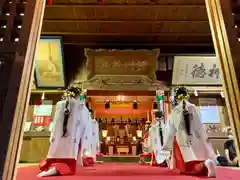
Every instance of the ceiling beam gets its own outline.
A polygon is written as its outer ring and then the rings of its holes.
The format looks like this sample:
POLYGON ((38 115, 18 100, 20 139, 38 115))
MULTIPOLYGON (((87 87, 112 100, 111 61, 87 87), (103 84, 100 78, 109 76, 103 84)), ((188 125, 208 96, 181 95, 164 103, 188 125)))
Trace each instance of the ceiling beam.
POLYGON ((186 22, 190 23, 201 22, 203 23, 208 22, 208 19, 204 20, 101 20, 85 19, 86 20, 79 19, 75 20, 77 19, 44 19, 43 24, 44 22, 49 23, 60 23, 58 22, 65 23, 89 23, 87 22, 94 23, 126 23, 124 22, 133 23, 150 24, 157 24, 162 22, 163 23, 170 23, 168 22, 181 23, 186 22))
POLYGON ((194 55, 192 54, 199 55, 206 55, 215 54, 215 50, 213 46, 213 45, 211 46, 171 46, 171 48, 168 47, 170 46, 161 46, 160 49, 160 53, 163 55, 173 55, 171 56, 178 55, 194 55))
POLYGON ((59 8, 69 6, 69 7, 78 8, 84 7, 99 8, 104 8, 109 7, 116 8, 127 8, 125 7, 134 8, 152 8, 152 7, 156 8, 160 7, 159 8, 167 7, 178 8, 184 7, 188 8, 192 8, 205 7, 205 4, 197 4, 199 5, 191 4, 181 4, 175 5, 177 4, 172 5, 160 4, 103 4, 105 5, 99 4, 79 4, 67 3, 65 4, 57 4, 47 5, 47 9, 50 8, 59 8))
POLYGON ((215 54, 215 51, 213 45, 209 46, 191 46, 193 45, 182 46, 178 45, 168 46, 160 45, 162 46, 146 46, 143 44, 142 44, 135 46, 128 45, 124 46, 119 46, 108 44, 100 45, 96 43, 97 44, 87 44, 91 46, 87 46, 83 44, 63 44, 63 50, 64 52, 70 49, 71 53, 73 49, 77 49, 77 50, 86 48, 99 49, 153 49, 157 48, 160 49, 160 55, 172 55, 170 56, 179 55, 208 55, 215 54))
POLYGON ((63 35, 80 36, 78 35, 85 36, 184 36, 188 37, 199 36, 211 36, 211 33, 190 33, 192 34, 186 33, 162 33, 140 34, 141 33, 130 34, 112 33, 91 33, 73 32, 50 32, 44 31, 40 33, 43 35, 63 35))
POLYGON ((182 44, 168 43, 170 44, 166 43, 92 43, 76 42, 64 42, 63 40, 63 44, 69 45, 86 46, 123 46, 121 47, 130 46, 146 46, 147 47, 151 46, 149 47, 166 46, 171 46, 169 47, 174 46, 213 46, 213 44, 211 43, 194 43, 182 44))
POLYGON ((96 91, 92 90, 88 90, 87 93, 88 96, 102 96, 100 97, 105 96, 116 96, 120 94, 129 96, 135 96, 133 97, 140 96, 155 96, 156 94, 156 92, 154 91, 120 91, 122 92, 116 91, 102 91, 100 90, 96 91))

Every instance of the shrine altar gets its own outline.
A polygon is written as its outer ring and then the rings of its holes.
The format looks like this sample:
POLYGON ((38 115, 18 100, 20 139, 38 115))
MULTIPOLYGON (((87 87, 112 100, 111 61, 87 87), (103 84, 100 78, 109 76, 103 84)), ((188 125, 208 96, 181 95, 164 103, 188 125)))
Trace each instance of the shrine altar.
POLYGON ((118 146, 116 147, 118 155, 121 155, 121 153, 128 154, 129 152, 129 147, 127 146, 118 146))

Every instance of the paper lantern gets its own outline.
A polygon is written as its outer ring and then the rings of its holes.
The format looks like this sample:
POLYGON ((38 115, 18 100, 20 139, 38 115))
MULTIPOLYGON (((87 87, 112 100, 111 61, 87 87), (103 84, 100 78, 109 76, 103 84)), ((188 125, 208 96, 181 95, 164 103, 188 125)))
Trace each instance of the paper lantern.
POLYGON ((105 139, 106 136, 107 138, 108 130, 102 130, 102 135, 105 139))

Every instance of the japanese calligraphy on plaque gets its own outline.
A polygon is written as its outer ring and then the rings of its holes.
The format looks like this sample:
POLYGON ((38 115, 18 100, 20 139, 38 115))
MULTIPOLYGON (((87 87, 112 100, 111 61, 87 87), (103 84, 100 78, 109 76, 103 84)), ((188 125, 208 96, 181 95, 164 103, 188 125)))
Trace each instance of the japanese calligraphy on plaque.
POLYGON ((112 49, 114 50, 102 49, 85 49, 86 63, 79 70, 74 80, 71 84, 79 84, 83 87, 89 90, 109 90, 113 91, 126 90, 137 90, 149 91, 156 90, 156 87, 161 87, 161 89, 168 89, 168 86, 163 82, 157 80, 155 75, 157 63, 160 51, 159 49, 147 50, 133 50, 129 49, 124 50, 112 49))
POLYGON ((188 85, 221 85, 222 83, 221 76, 221 72, 220 65, 216 56, 175 56, 174 59, 173 77, 172 82, 173 85, 179 85, 183 84, 188 85))
POLYGON ((99 50, 85 49, 85 53, 89 62, 87 62, 91 64, 90 70, 95 74, 120 75, 145 75, 147 76, 153 73, 155 73, 156 69, 156 64, 159 53, 159 50, 107 50, 101 49, 99 50))

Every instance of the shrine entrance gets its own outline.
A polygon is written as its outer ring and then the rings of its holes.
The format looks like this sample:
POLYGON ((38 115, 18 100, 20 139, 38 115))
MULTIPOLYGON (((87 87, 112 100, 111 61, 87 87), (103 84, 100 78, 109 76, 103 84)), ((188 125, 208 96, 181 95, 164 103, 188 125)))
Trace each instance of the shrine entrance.
MULTIPOLYGON (((67 64, 73 68, 68 72, 73 72, 79 59, 85 59, 85 57, 78 54, 80 47, 95 49, 103 48, 108 49, 160 49, 162 56, 158 59, 162 59, 165 78, 171 77, 170 66, 166 66, 172 55, 189 53, 200 54, 214 53, 214 48, 221 65, 223 75, 224 92, 231 124, 235 137, 235 143, 238 157, 240 157, 239 147, 240 139, 240 99, 238 77, 239 67, 239 44, 236 30, 238 26, 235 16, 238 12, 239 2, 227 0, 211 0, 201 1, 185 0, 171 1, 167 0, 159 1, 151 1, 145 0, 140 2, 135 0, 131 1, 115 1, 104 4, 90 0, 84 1, 75 1, 70 4, 67 0, 60 1, 52 0, 53 5, 48 5, 44 16, 46 1, 42 0, 5 0, 0 2, 1 13, 0 48, 0 76, 1 84, 0 121, 1 143, 0 154, 1 158, 0 165, 0 179, 11 180, 16 177, 16 167, 18 163, 20 151, 19 144, 22 144, 23 130, 23 123, 26 118, 26 111, 30 96, 31 80, 33 76, 35 52, 40 38, 41 30, 43 35, 62 35, 66 46, 66 52, 70 52, 67 58, 68 63, 75 57, 76 62, 67 64), (212 32, 210 36, 209 25, 212 32), (89 15, 93 17, 88 19, 89 15), (213 37, 214 47, 212 43, 213 37)), ((148 72, 144 71, 144 75, 139 82, 145 82, 149 87, 166 86, 150 78, 148 72)), ((92 80, 97 82, 101 81, 101 85, 106 83, 106 77, 102 74, 96 76, 92 80)), ((130 74, 137 88, 136 74, 130 74)), ((116 79, 107 82, 115 87, 116 79)), ((121 75, 120 82, 129 83, 121 75)), ((76 74, 68 74, 68 77, 72 77, 76 74)), ((228 174, 234 175, 235 171, 228 174)), ((103 63, 106 70, 107 65, 103 63)), ((73 82, 82 84, 84 82, 73 82)), ((223 173, 220 177, 225 177, 223 173)), ((23 177, 26 178, 26 172, 23 177)), ((139 73, 138 69, 134 70, 139 73)))
MULTIPOLYGON (((86 62, 79 70, 79 72, 72 83, 87 90, 88 100, 88 105, 95 111, 95 119, 99 122, 100 128, 101 153, 106 155, 102 158, 98 156, 98 160, 108 162, 139 162, 139 156, 142 152, 142 148, 143 136, 146 132, 145 127, 151 124, 153 117, 154 104, 156 104, 156 90, 158 89, 164 92, 170 88, 165 83, 157 80, 156 77, 157 60, 159 56, 159 49, 149 50, 118 50, 96 49, 85 49, 86 62)), ((170 103, 166 103, 166 112, 168 112, 170 103)), ((166 96, 165 101, 170 96, 166 96)))

